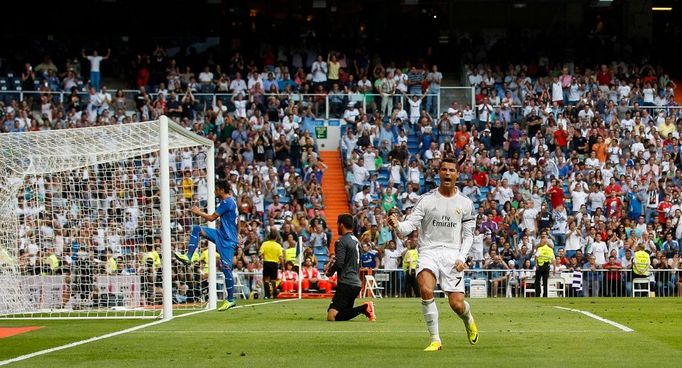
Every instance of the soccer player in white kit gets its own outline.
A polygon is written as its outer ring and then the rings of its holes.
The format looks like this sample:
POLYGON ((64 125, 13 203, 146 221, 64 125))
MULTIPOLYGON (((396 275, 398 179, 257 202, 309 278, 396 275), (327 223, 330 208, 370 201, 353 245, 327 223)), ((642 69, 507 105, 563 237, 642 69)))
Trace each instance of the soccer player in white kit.
POLYGON ((394 213, 389 218, 389 223, 400 235, 407 235, 419 229, 419 256, 417 274, 417 280, 421 291, 422 309, 427 328, 431 336, 431 343, 424 351, 431 352, 441 350, 442 346, 438 324, 438 311, 433 294, 436 284, 440 284, 442 290, 447 294, 450 307, 464 322, 469 342, 473 345, 477 343, 479 335, 477 327, 470 311, 470 306, 464 299, 465 288, 464 283, 464 273, 466 257, 472 245, 476 220, 472 201, 461 193, 455 184, 459 174, 457 164, 453 159, 446 158, 442 161, 439 168, 440 186, 421 197, 405 221, 400 222, 394 213))

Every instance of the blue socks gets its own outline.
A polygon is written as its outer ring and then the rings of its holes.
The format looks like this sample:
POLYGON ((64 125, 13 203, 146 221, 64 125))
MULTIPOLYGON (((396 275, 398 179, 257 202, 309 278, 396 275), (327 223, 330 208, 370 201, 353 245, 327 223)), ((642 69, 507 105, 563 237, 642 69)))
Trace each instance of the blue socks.
POLYGON ((234 295, 234 281, 233 277, 232 270, 226 267, 225 266, 223 262, 223 273, 224 273, 227 292, 227 299, 229 302, 233 302, 235 300, 234 295))
POLYGON ((199 226, 193 226, 189 242, 187 256, 191 263, 191 261, 194 253, 198 245, 200 239, 201 227, 199 226))

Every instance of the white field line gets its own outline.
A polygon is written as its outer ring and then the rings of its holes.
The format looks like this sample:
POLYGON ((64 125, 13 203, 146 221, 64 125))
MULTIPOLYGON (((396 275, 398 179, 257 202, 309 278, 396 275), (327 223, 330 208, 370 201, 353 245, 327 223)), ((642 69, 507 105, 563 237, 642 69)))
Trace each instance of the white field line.
POLYGON ((555 306, 555 308, 568 311, 577 312, 602 322, 606 323, 619 329, 625 332, 634 332, 634 330, 628 327, 618 323, 599 316, 590 312, 586 311, 558 306, 555 306))
MULTIPOLYGON (((168 322, 167 320, 159 320, 152 322, 136 326, 123 330, 117 331, 103 335, 90 338, 55 347, 42 350, 5 360, 0 361, 0 366, 2 366, 39 356, 66 349, 105 339, 133 332, 146 328, 168 322)), ((288 301, 297 300, 299 299, 284 299, 280 300, 241 306, 237 306, 231 309, 250 307, 262 305, 278 303, 288 301)), ((180 318, 210 311, 207 309, 197 311, 179 315, 175 318, 180 318)))
MULTIPOLYGON (((144 330, 135 333, 144 334, 191 334, 195 333, 208 334, 312 334, 402 334, 426 334, 427 330, 254 330, 250 331, 242 330, 229 331, 207 330, 144 330)), ((480 333, 508 333, 512 334, 517 333, 521 334, 530 333, 536 334, 541 333, 618 333, 618 331, 590 330, 486 330, 481 330, 480 333)))

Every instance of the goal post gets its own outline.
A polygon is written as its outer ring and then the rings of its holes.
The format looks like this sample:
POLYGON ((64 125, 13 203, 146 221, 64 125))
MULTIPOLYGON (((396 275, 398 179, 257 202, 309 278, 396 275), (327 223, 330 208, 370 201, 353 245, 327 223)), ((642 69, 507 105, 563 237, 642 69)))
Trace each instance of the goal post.
POLYGON ((191 215, 192 206, 197 205, 210 212, 215 210, 214 182, 215 178, 213 141, 191 132, 162 115, 159 120, 137 123, 61 130, 0 134, 0 318, 172 318, 174 311, 216 307, 216 257, 214 245, 203 240, 189 265, 175 259, 173 251, 185 252, 192 226, 199 224, 199 219, 191 215))

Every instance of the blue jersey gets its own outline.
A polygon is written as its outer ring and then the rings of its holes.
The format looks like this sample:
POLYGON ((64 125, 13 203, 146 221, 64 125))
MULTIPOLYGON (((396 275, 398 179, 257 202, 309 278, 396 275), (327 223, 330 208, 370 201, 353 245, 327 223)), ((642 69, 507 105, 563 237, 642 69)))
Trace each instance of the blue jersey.
POLYGON ((218 236, 224 240, 226 240, 230 243, 236 244, 238 241, 237 230, 238 218, 238 210, 236 202, 232 196, 220 201, 216 209, 216 213, 220 216, 220 224, 217 226, 218 236))
POLYGON ((628 203, 628 210, 630 214, 635 215, 640 215, 642 212, 642 204, 636 192, 629 191, 627 195, 628 203))
POLYGON ((376 251, 372 250, 368 250, 370 251, 361 254, 361 266, 364 268, 372 268, 376 267, 376 251))

